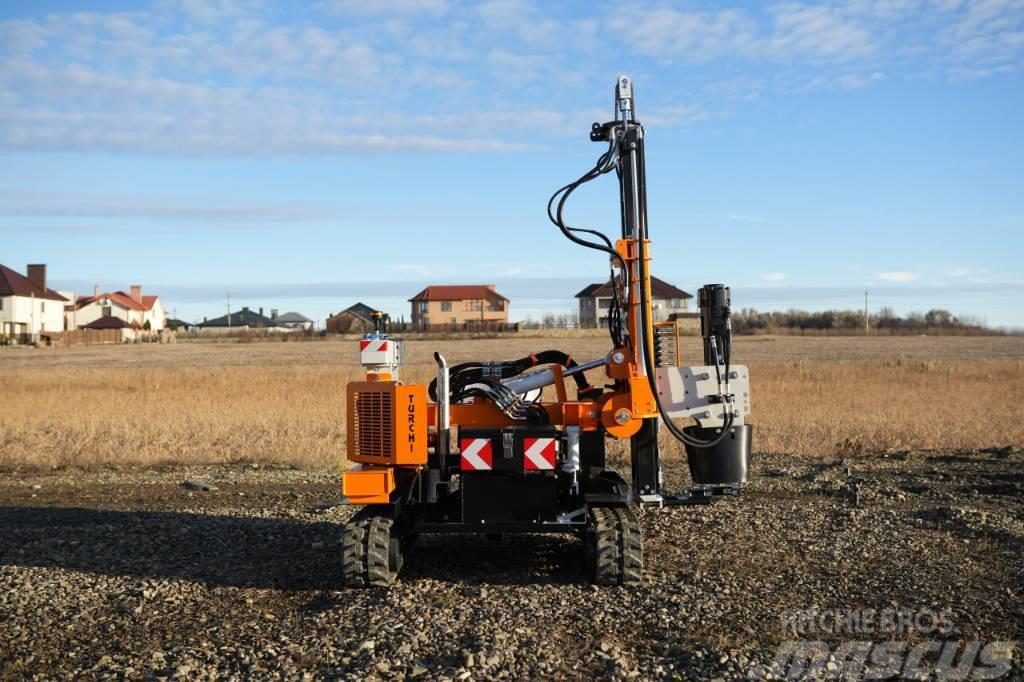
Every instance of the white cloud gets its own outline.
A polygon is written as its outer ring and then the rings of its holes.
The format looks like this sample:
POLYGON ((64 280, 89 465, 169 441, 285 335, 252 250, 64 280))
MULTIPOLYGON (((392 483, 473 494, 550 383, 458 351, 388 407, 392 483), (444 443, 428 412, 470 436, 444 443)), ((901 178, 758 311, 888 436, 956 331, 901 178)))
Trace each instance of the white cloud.
POLYGON ((299 154, 376 150, 509 151, 544 144, 543 136, 577 135, 608 115, 607 98, 593 93, 614 68, 606 46, 622 45, 614 59, 632 64, 643 87, 643 118, 653 128, 679 127, 726 115, 768 91, 853 90, 907 74, 907 63, 955 78, 990 78, 1012 73, 1024 60, 1024 0, 970 0, 934 7, 921 0, 863 0, 823 5, 800 2, 696 10, 643 0, 623 10, 614 3, 584 19, 567 19, 559 6, 528 0, 493 0, 459 8, 449 0, 323 0, 314 21, 294 12, 278 11, 261 0, 158 0, 150 10, 52 12, 35 19, 0 20, 0 146, 20 150, 134 151, 167 154, 299 154), (688 75, 676 62, 710 62, 723 65, 713 79, 688 75), (755 64, 757 77, 729 71, 755 64))
POLYGON ((773 282, 783 281, 783 280, 787 279, 787 274, 780 272, 773 272, 762 275, 762 280, 773 282))
POLYGON ((274 202, 234 201, 224 197, 202 197, 171 195, 118 194, 68 191, 38 191, 0 188, 0 218, 128 218, 155 221, 206 223, 284 223, 311 222, 339 218, 347 213, 340 209, 295 202, 278 201, 274 202))
POLYGON ((343 16, 411 16, 424 14, 438 16, 446 14, 450 8, 449 4, 444 0, 323 0, 315 5, 318 10, 331 14, 343 16))
POLYGON ((393 272, 404 274, 414 275, 424 278, 429 278, 456 274, 456 270, 450 266, 446 266, 433 264, 397 264, 390 267, 393 272))
POLYGON ((893 272, 884 272, 875 274, 877 279, 886 281, 903 282, 912 281, 919 278, 919 275, 916 273, 900 271, 895 271, 893 272))
POLYGON ((743 11, 723 10, 710 12, 684 11, 662 6, 636 8, 628 12, 614 12, 607 22, 612 34, 624 36, 632 48, 638 52, 661 57, 680 57, 699 62, 707 61, 718 55, 731 52, 748 52, 758 41, 756 30, 751 19, 743 11))

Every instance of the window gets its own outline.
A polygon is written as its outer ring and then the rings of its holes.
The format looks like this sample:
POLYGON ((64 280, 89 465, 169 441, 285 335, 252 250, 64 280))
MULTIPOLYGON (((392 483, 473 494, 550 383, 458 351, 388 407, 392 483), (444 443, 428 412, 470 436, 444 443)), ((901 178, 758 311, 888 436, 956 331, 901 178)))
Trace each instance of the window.
POLYGON ((672 298, 670 302, 670 307, 678 309, 683 307, 683 303, 681 298, 672 298))
POLYGON ((4 310, 3 309, 3 300, 4 299, 0 298, 0 311, 4 310))
POLYGON ((108 317, 112 316, 112 306, 103 306, 102 309, 102 316, 104 317, 108 317))
POLYGON ((451 312, 452 308, 452 304, 451 301, 442 301, 440 305, 441 305, 441 312, 451 312))
POLYGON ((419 313, 423 314, 427 313, 429 309, 429 301, 419 301, 419 313))
POLYGON ((601 309, 606 310, 610 308, 610 304, 611 300, 610 298, 598 299, 598 307, 601 309))
POLYGON ((41 302, 41 312, 44 313, 45 313, 46 308, 45 307, 45 302, 41 302))
POLYGON ((464 310, 469 311, 475 311, 482 310, 483 306, 483 302, 478 300, 466 300, 464 303, 464 310))

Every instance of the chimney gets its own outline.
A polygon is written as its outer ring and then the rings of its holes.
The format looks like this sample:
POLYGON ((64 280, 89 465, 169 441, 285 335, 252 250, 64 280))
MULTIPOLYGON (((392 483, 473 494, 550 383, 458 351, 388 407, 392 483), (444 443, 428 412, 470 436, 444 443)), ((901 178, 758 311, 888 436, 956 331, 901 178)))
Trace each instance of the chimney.
POLYGON ((100 288, 98 284, 94 284, 94 297, 98 297, 100 293, 100 288))
POLYGON ((260 307, 259 310, 259 314, 262 318, 264 314, 264 310, 263 307, 260 307))
POLYGON ((137 302, 142 303, 142 289, 141 285, 131 285, 131 298, 137 302))
POLYGON ((27 278, 36 286, 44 290, 46 289, 46 264, 29 264, 27 267, 27 278))
POLYGON ((486 283, 485 288, 491 291, 495 291, 496 289, 496 285, 494 284, 487 284, 486 283))

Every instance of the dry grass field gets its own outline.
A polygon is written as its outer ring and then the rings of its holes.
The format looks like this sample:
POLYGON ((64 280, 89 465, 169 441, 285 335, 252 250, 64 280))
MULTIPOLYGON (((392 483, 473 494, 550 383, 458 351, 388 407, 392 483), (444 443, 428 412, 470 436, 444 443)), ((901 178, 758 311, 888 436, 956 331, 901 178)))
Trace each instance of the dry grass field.
MULTIPOLYGON (((362 377, 354 340, 301 343, 184 343, 170 346, 84 347, 60 349, 0 349, 0 376, 4 377, 0 410, 0 470, 127 464, 213 463, 238 461, 287 463, 311 467, 337 466, 344 459, 344 385, 362 377)), ((756 452, 820 455, 854 455, 891 449, 978 448, 1024 443, 1024 338, 1004 337, 740 337, 735 344, 734 361, 751 367, 756 452)), ((433 374, 432 352, 439 348, 453 363, 471 359, 510 359, 555 346, 582 361, 599 357, 609 349, 605 336, 560 336, 556 338, 516 338, 465 340, 412 340, 406 345, 405 381, 427 381, 433 374)), ((683 339, 685 357, 699 362, 699 339, 683 339)), ((677 445, 669 444, 668 457, 677 456, 677 445)))

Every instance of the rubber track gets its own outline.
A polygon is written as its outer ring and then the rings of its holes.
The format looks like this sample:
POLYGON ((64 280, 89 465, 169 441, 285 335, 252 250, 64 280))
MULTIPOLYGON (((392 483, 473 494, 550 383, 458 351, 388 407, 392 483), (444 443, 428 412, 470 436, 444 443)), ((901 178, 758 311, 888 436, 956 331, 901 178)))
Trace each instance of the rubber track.
POLYGON ((591 512, 593 520, 589 562, 590 577, 596 584, 609 585, 640 582, 642 578, 643 558, 642 535, 639 524, 631 509, 619 507, 613 508, 592 508, 591 512))
POLYGON ((344 585, 352 587, 387 586, 394 582, 398 572, 390 569, 388 555, 393 519, 370 510, 362 510, 345 525, 342 543, 342 574, 344 585))

